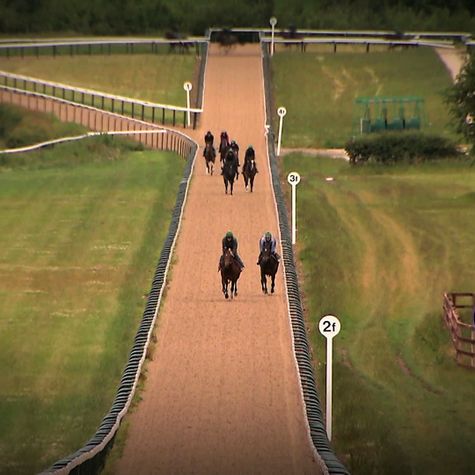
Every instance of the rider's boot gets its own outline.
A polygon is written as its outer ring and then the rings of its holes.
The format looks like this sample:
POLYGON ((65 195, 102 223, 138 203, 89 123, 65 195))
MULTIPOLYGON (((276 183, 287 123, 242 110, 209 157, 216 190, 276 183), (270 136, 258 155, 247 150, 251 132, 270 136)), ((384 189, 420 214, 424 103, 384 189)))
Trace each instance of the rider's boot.
POLYGON ((241 268, 241 270, 245 267, 244 264, 241 259, 239 255, 236 255, 236 259, 238 262, 241 268))
POLYGON ((257 265, 260 265, 262 257, 262 251, 259 255, 257 263, 257 265))

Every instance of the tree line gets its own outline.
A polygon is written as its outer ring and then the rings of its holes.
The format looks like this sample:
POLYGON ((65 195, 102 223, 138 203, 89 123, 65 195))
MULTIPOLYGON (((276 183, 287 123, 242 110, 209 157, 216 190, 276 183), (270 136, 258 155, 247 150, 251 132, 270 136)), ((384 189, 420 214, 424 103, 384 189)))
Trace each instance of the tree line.
POLYGON ((447 31, 460 31, 475 32, 475 0, 253 0, 37 0, 0 0, 0 34, 24 34, 57 33, 115 35, 138 34, 162 34, 168 31, 180 32, 184 34, 203 35, 209 26, 228 27, 238 26, 265 27, 269 25, 269 18, 274 15, 278 20, 277 28, 350 29, 382 29, 402 32, 412 30, 447 31))

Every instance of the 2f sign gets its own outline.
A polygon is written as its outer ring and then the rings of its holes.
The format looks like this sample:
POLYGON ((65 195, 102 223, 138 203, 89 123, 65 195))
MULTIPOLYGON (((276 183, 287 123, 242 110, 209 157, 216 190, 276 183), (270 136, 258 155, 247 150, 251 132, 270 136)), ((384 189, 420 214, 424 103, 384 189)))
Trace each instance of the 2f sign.
POLYGON ((319 325, 319 330, 322 335, 327 339, 335 337, 339 333, 341 329, 341 325, 339 319, 332 315, 326 315, 320 320, 319 325))

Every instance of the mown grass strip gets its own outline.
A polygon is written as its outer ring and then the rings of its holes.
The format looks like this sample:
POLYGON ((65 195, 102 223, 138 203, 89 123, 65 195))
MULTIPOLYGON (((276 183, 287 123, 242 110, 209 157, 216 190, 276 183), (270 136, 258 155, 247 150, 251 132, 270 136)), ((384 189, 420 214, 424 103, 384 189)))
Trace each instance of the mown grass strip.
POLYGON ((475 411, 472 399, 475 388, 475 379, 472 373, 456 365, 449 335, 443 324, 441 310, 443 290, 473 290, 475 271, 470 264, 475 258, 473 239, 475 228, 475 168, 469 159, 454 163, 440 162, 411 167, 405 166, 352 168, 344 161, 295 154, 283 158, 283 180, 291 170, 299 172, 302 178, 298 188, 297 246, 309 323, 321 395, 324 387, 325 342, 315 327, 321 316, 327 313, 338 314, 343 329, 335 340, 334 401, 334 446, 339 457, 353 474, 383 473, 459 474, 472 473, 471 447, 475 431, 475 411), (331 182, 324 179, 330 176, 335 179, 331 182))
POLYGON ((13 157, 0 168, 0 245, 4 251, 0 258, 0 365, 4 370, 0 387, 0 454, 2 473, 35 473, 81 446, 94 432, 113 399, 142 313, 153 272, 166 234, 184 161, 172 153, 135 151, 136 145, 123 146, 115 139, 106 144, 101 140, 88 140, 81 143, 64 145, 21 157, 13 157))
MULTIPOLYGON (((166 54, 154 55, 150 54, 130 55, 119 54, 115 55, 72 56, 28 58, 0 58, 0 69, 10 72, 78 87, 82 87, 127 97, 159 103, 186 107, 186 95, 183 87, 184 81, 193 81, 195 67, 197 61, 194 54, 166 54)), ((135 111, 137 115, 141 111, 135 111)))
MULTIPOLYGON (((354 123, 358 121, 358 110, 354 105, 354 100, 360 96, 422 96, 425 100, 425 109, 428 120, 427 131, 444 134, 453 135, 449 125, 449 116, 443 100, 443 92, 451 83, 450 76, 434 51, 428 47, 411 50, 377 51, 366 53, 360 48, 334 54, 325 49, 303 53, 284 51, 275 54, 272 60, 275 107, 286 106, 287 112, 284 121, 283 147, 342 147, 355 133, 354 123)), ((408 108, 408 114, 413 112, 408 108)))

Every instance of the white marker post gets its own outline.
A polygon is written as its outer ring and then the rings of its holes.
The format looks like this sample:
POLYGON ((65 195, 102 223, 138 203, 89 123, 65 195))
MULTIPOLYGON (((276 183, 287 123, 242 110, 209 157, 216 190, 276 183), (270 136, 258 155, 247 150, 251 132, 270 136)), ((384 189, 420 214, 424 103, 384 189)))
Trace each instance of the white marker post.
POLYGON ((274 39, 275 25, 277 24, 277 20, 276 17, 271 17, 269 21, 269 22, 271 26, 271 44, 270 55, 273 56, 275 47, 274 44, 274 39))
POLYGON ((292 222, 291 226, 292 238, 292 245, 295 245, 296 241, 296 187, 300 181, 300 175, 296 172, 292 172, 288 174, 287 179, 292 188, 291 197, 291 218, 292 222))
POLYGON ((283 118, 286 114, 286 112, 287 112, 285 107, 279 107, 277 111, 278 114, 280 118, 279 126, 278 139, 277 152, 277 156, 280 156, 281 141, 282 137, 283 122, 283 118))
POLYGON ((192 90, 192 86, 191 82, 185 82, 183 86, 187 94, 187 124, 189 128, 191 124, 190 109, 190 91, 192 90))
POLYGON ((331 315, 325 315, 319 322, 319 332, 327 339, 326 364, 326 427, 328 440, 331 441, 332 435, 332 369, 333 361, 332 363, 333 342, 333 338, 340 332, 341 326, 339 319, 335 316, 331 315))

